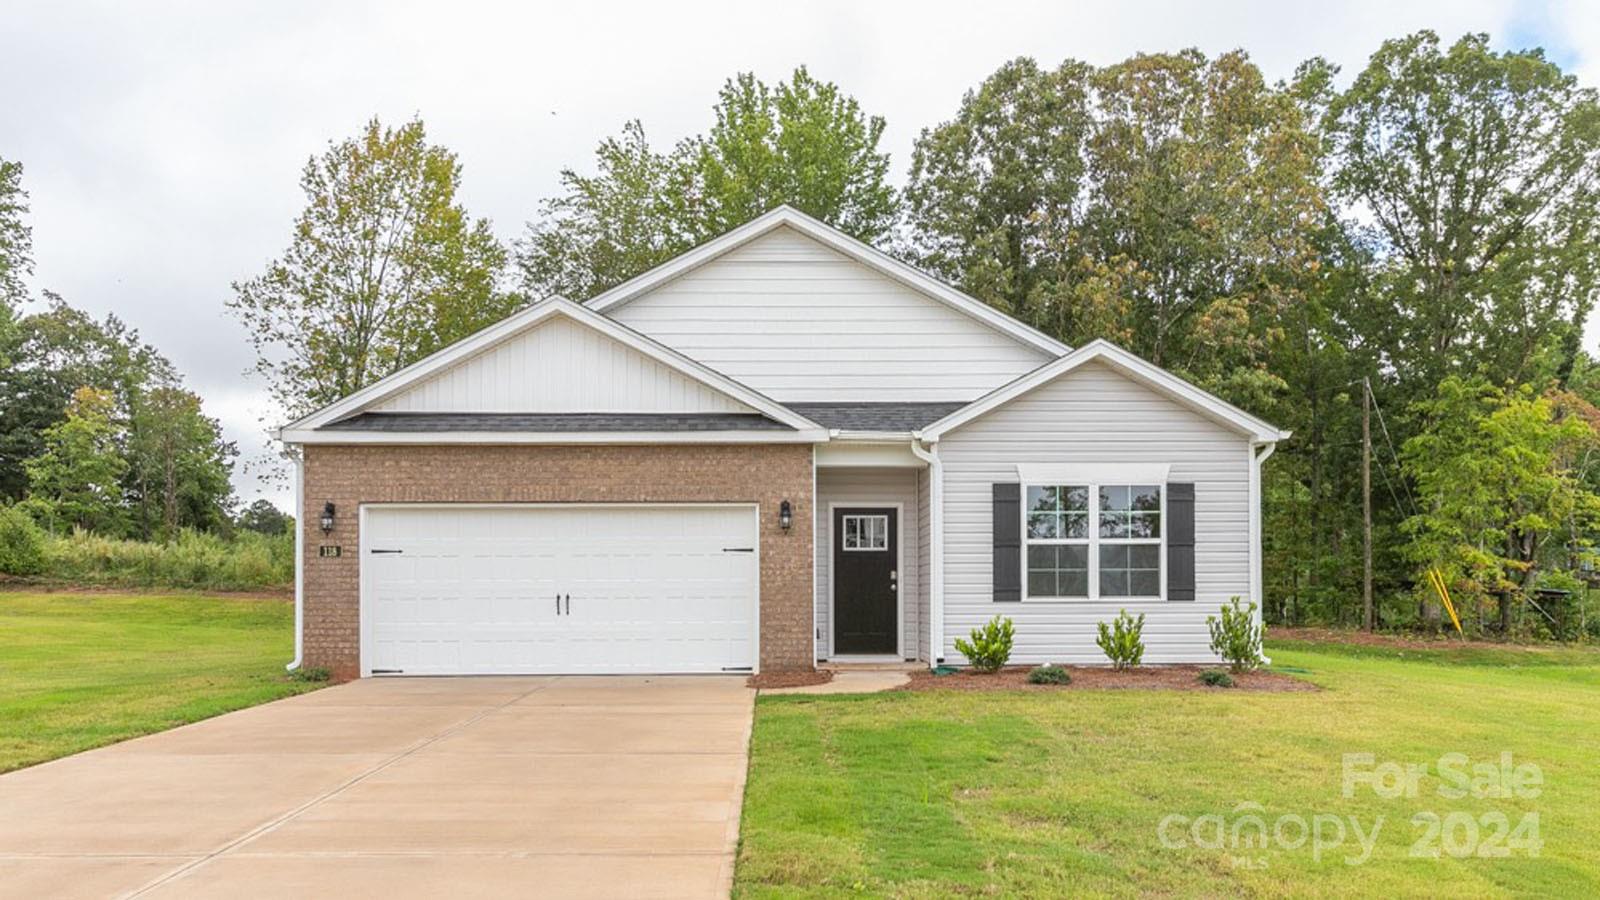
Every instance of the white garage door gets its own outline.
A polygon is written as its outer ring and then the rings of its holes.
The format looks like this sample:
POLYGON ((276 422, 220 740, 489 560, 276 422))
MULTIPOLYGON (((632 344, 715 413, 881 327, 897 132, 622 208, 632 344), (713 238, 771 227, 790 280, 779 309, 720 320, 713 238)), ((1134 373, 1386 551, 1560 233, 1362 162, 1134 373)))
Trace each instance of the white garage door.
POLYGON ((367 506, 361 551, 363 668, 369 674, 458 674, 719 672, 751 668, 755 662, 757 593, 756 514, 752 506, 663 505, 659 506, 377 506, 367 506))

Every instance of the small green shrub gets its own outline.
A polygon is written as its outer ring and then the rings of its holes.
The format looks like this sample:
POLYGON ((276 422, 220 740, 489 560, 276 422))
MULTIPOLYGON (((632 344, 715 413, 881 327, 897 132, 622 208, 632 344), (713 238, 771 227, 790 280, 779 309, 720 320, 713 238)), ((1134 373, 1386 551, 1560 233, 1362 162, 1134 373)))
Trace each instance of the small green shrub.
POLYGON ((46 536, 27 513, 15 507, 0 507, 0 574, 19 576, 37 575, 44 570, 46 536))
POLYGON ((1136 617, 1131 616, 1124 608, 1109 626, 1104 621, 1098 624, 1097 643, 1113 664, 1113 668, 1120 670, 1139 666, 1145 649, 1142 640, 1142 629, 1145 623, 1146 616, 1142 613, 1136 617))
POLYGON ((1051 664, 1035 668, 1028 673, 1028 682, 1034 684, 1062 685, 1071 684, 1071 675, 1066 669, 1058 665, 1051 664))
POLYGON ((979 672, 992 673, 1002 668, 1009 659, 1014 644, 1014 625, 1011 619, 997 615, 980 629, 974 628, 970 633, 970 641, 958 637, 955 641, 956 649, 967 658, 972 667, 979 672))
POLYGON ((1199 680, 1206 685, 1215 687, 1230 688, 1235 686, 1235 681, 1229 673, 1220 669, 1210 669, 1202 671, 1199 675, 1199 680))
POLYGON ((330 670, 323 667, 303 667, 289 671, 289 677, 295 681, 315 683, 326 682, 331 678, 330 670))
POLYGON ((1229 663, 1231 671, 1235 673, 1254 670, 1263 664, 1261 628, 1254 621, 1255 606, 1253 602, 1241 607, 1241 599, 1235 595, 1229 604, 1221 607, 1220 616, 1208 616, 1207 621, 1211 636, 1210 647, 1221 659, 1229 663))

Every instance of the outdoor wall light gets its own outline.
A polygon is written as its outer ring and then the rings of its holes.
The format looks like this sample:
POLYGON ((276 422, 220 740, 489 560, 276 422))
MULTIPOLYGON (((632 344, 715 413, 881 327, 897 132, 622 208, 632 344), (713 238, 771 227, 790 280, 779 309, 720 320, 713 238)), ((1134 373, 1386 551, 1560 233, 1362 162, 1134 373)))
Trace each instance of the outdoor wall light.
POLYGON ((793 511, 792 506, 789 500, 786 499, 781 501, 778 514, 778 522, 782 530, 787 531, 791 528, 793 522, 793 511))
POLYGON ((320 526, 324 534, 328 534, 333 530, 335 522, 335 504, 331 501, 326 501, 322 510, 320 518, 320 526))

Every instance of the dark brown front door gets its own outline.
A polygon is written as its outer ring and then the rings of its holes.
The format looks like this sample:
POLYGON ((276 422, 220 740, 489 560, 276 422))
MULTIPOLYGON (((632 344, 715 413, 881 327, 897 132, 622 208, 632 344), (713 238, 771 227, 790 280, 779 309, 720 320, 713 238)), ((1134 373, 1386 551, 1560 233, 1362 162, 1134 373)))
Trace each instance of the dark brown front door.
POLYGON ((833 540, 834 654, 897 654, 899 566, 897 509, 893 508, 834 508, 833 540))

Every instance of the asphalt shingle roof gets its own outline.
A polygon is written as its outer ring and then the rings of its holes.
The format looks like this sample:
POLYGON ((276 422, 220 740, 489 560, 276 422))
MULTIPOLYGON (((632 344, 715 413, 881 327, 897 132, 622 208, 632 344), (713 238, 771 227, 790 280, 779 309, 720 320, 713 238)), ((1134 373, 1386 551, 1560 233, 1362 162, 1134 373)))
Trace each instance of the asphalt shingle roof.
POLYGON ((788 426, 760 414, 722 413, 656 414, 612 413, 392 413, 366 412, 322 426, 319 430, 362 432, 591 432, 789 430, 788 426))
POLYGON ((846 431, 907 432, 922 428, 967 405, 965 401, 947 402, 869 402, 849 403, 823 402, 786 404, 789 408, 824 427, 846 431))

